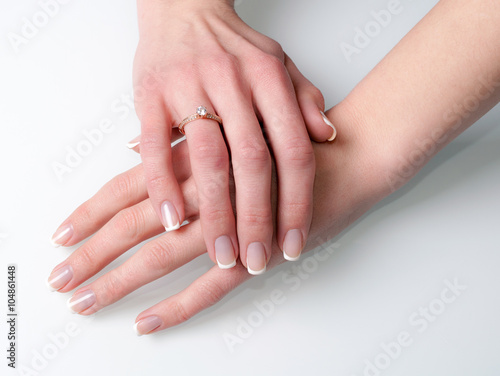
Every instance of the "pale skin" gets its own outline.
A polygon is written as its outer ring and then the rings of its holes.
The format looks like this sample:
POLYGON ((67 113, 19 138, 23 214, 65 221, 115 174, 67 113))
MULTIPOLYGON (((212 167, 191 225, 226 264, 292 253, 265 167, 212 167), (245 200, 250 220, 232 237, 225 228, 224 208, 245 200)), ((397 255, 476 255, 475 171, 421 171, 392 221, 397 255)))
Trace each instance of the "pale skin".
POLYGON ((298 257, 307 238, 311 220, 315 162, 308 132, 317 141, 325 141, 333 135, 333 129, 323 120, 324 101, 321 94, 298 70, 276 42, 247 26, 236 14, 232 0, 138 0, 138 9, 140 40, 134 64, 134 79, 136 108, 141 124, 141 148, 148 193, 155 211, 167 231, 176 230, 187 217, 180 187, 174 173, 175 159, 171 155, 170 141, 177 133, 176 126, 185 118, 195 113, 200 104, 223 119, 224 137, 214 120, 197 120, 185 126, 191 169, 198 191, 200 218, 207 250, 212 260, 224 269, 233 267, 238 256, 251 274, 262 274, 271 255, 273 234, 271 202, 271 149, 279 178, 278 191, 277 236, 280 247, 291 260, 298 257), (231 205, 228 172, 231 166, 237 191, 235 211, 231 205), (269 144, 268 148, 259 121, 263 125, 269 144))
MULTIPOLYGON (((498 2, 481 0, 463 1, 443 0, 414 28, 340 104, 326 113, 339 130, 339 137, 334 144, 313 144, 317 168, 313 194, 314 198, 313 217, 309 239, 304 250, 309 250, 335 236, 362 215, 374 204, 411 179, 431 157, 500 101, 500 50, 497 45, 500 32, 500 6, 498 2)), ((114 259, 138 243, 162 232, 162 226, 147 195, 147 185, 143 167, 138 166, 112 180, 92 198, 77 209, 66 221, 73 224, 75 235, 67 245, 74 245, 91 234, 97 233, 54 269, 49 281, 65 268, 71 267, 71 278, 61 278, 51 285, 60 292, 68 292, 81 285, 114 259)), ((76 290, 69 302, 80 301, 71 308, 84 315, 92 314, 115 302, 136 289, 172 271, 205 252, 195 180, 191 173, 187 146, 184 142, 173 148, 173 158, 177 161, 175 174, 181 186, 186 206, 186 217, 191 219, 190 224, 175 232, 165 234, 149 242, 124 263, 91 283, 76 290)), ((183 291, 162 301, 138 315, 135 327, 139 334, 153 333, 178 324, 216 303, 237 286, 250 277, 243 265, 239 263, 234 269, 222 270, 216 266, 201 276, 183 291)), ((275 237, 269 268, 285 261, 275 237)))

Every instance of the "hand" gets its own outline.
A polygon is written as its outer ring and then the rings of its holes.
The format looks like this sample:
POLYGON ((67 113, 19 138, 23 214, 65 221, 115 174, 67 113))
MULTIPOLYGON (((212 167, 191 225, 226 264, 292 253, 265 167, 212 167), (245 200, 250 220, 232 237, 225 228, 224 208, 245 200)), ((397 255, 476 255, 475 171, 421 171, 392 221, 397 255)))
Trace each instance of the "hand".
MULTIPOLYGON (((142 166, 138 166, 116 177, 103 187, 95 196, 75 210, 65 222, 74 228, 73 244, 95 233, 92 237, 63 262, 56 267, 49 278, 49 285, 60 292, 67 292, 82 284, 115 259, 137 244, 162 232, 162 225, 156 216, 150 200, 146 198, 146 183, 142 166)), ((314 193, 314 216, 308 250, 333 237, 366 211, 373 204, 390 191, 381 172, 386 166, 377 166, 372 158, 384 145, 379 142, 367 126, 360 127, 353 119, 345 119, 342 129, 342 138, 336 146, 325 144, 315 144, 314 149, 318 162, 314 193)), ((172 148, 176 162, 175 176, 180 182, 186 205, 186 215, 191 222, 178 231, 167 233, 147 243, 125 262, 88 285, 76 290, 69 302, 73 310, 84 315, 89 315, 115 302, 136 289, 171 272, 205 252, 194 177, 189 177, 188 146, 183 142, 172 148)), ((161 330, 180 323, 220 300, 226 294, 249 277, 244 267, 240 264, 227 272, 214 267, 199 278, 185 290, 155 305, 138 316, 136 328, 140 334, 161 330)), ((281 250, 274 241, 270 267, 282 263, 281 250)))
POLYGON ((176 230, 188 216, 183 204, 182 192, 175 176, 170 143, 179 132, 173 128, 202 105, 223 119, 224 136, 215 120, 197 120, 185 126, 191 166, 198 193, 201 224, 209 256, 223 268, 232 268, 239 253, 242 264, 254 275, 263 272, 271 254, 273 231, 270 193, 271 189, 271 156, 259 123, 262 123, 276 163, 278 180, 277 240, 287 259, 297 259, 307 238, 311 220, 315 161, 307 130, 316 141, 323 141, 332 136, 332 128, 326 124, 320 112, 325 107, 322 95, 298 70, 276 42, 250 28, 238 17, 229 1, 213 0, 195 1, 191 0, 154 2, 145 0, 138 2, 140 38, 135 60, 134 73, 136 108, 142 127, 141 149, 147 188, 153 207, 167 230, 176 230), (236 222, 229 194, 229 149, 237 194, 235 209, 238 214, 236 222))

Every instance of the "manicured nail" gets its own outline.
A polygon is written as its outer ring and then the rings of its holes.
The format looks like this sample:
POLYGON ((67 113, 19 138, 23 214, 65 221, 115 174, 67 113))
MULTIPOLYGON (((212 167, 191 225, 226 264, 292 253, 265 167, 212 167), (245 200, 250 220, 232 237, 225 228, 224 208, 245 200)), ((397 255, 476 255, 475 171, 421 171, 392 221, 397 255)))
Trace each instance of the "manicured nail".
POLYGON ((46 283, 48 288, 52 291, 56 291, 66 286, 73 277, 73 271, 71 265, 67 265, 52 272, 49 277, 46 283))
POLYGON ((289 261, 295 261, 299 259, 302 251, 302 234, 300 230, 294 229, 288 231, 284 239, 283 246, 283 254, 285 259, 289 261))
POLYGON ((265 249, 263 244, 259 242, 254 242, 249 245, 247 249, 247 268, 249 273, 253 275, 258 275, 263 274, 266 270, 266 256, 265 249))
POLYGON ((337 131, 335 127, 324 113, 323 111, 320 111, 321 114, 325 123, 330 127, 333 129, 333 133, 331 137, 327 140, 329 141, 334 141, 337 135, 337 131))
POLYGON ((67 224, 59 227, 51 238, 50 241, 53 245, 55 247, 63 246, 64 245, 70 240, 73 235, 73 227, 71 224, 67 224))
POLYGON ((167 232, 170 231, 176 230, 180 228, 180 224, 178 214, 173 204, 168 201, 166 201, 161 204, 161 213, 164 226, 167 232))
POLYGON ((218 265, 221 269, 230 269, 236 265, 236 260, 232 243, 230 238, 224 235, 216 239, 215 244, 215 250, 216 258, 218 265))
POLYGON ((139 145, 140 143, 140 136, 137 136, 126 144, 127 148, 132 149, 133 149, 139 145))
POLYGON ((84 311, 94 305, 96 301, 96 296, 92 290, 87 290, 74 294, 67 302, 68 308, 74 313, 80 313, 84 311))
POLYGON ((144 335, 149 333, 156 329, 162 325, 162 321, 159 317, 155 316, 149 316, 136 322, 133 327, 134 330, 138 336, 144 335))

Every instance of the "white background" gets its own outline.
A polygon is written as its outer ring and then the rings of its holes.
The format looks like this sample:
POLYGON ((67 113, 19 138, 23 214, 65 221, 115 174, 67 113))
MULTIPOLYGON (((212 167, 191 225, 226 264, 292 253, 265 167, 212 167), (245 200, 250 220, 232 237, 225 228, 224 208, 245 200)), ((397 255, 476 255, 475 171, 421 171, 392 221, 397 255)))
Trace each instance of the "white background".
MULTIPOLYGON (((412 340, 380 375, 499 375, 500 367, 499 239, 500 187, 500 107, 495 109, 440 153, 410 184, 381 203, 336 240, 337 251, 319 266, 306 256, 297 264, 308 270, 299 286, 282 279, 292 268, 290 262, 242 286, 217 305, 183 325, 152 336, 137 337, 131 329, 137 313, 183 288, 212 265, 204 256, 184 268, 141 289, 89 319, 70 314, 64 303, 70 294, 49 293, 44 283, 51 270, 76 247, 54 249, 47 239, 67 215, 111 177, 139 163, 139 157, 123 146, 140 132, 134 111, 122 101, 131 95, 131 64, 138 39, 134 1, 70 1, 17 53, 9 42, 8 32, 20 33, 24 17, 31 19, 40 8, 36 1, 0 1, 0 125, 1 133, 0 237, 1 277, 6 280, 7 263, 18 265, 18 364, 31 372, 19 373, 6 367, 6 288, 0 289, 0 312, 1 374, 80 375, 199 374, 222 375, 363 375, 367 362, 383 359, 381 343, 394 342, 401 331, 408 332, 412 340), (85 138, 82 131, 96 128, 105 117, 111 119, 116 127, 75 167, 60 179, 53 170, 54 162, 64 163, 69 148, 75 148, 85 138), (409 320, 415 312, 438 299, 448 280, 468 287, 421 333, 409 320), (224 341, 224 333, 236 334, 240 322, 260 318, 255 303, 269 299, 274 288, 283 291, 285 298, 240 344, 231 349, 224 341), (57 349, 51 336, 60 336, 69 323, 78 333, 57 349)), ((323 91, 329 107, 340 101, 425 13, 437 2, 401 0, 403 11, 391 20, 362 52, 347 62, 339 46, 343 42, 352 44, 356 27, 364 27, 371 18, 370 12, 387 8, 387 1, 247 0, 237 2, 237 10, 252 27, 278 40, 304 73, 323 91)))

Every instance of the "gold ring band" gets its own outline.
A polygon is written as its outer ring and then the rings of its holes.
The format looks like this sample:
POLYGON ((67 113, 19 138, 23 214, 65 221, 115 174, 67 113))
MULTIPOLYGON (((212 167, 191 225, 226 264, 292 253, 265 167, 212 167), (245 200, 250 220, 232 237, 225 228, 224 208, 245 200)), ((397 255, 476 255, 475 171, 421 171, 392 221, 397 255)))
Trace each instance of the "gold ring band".
POLYGON ((217 122, 222 125, 222 119, 218 116, 214 114, 208 112, 208 110, 203 106, 199 106, 196 111, 196 113, 186 118, 180 123, 179 122, 178 128, 181 133, 185 135, 184 129, 185 125, 186 125, 191 122, 200 119, 206 119, 213 120, 217 122))

